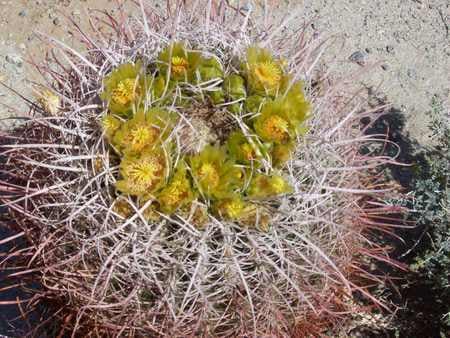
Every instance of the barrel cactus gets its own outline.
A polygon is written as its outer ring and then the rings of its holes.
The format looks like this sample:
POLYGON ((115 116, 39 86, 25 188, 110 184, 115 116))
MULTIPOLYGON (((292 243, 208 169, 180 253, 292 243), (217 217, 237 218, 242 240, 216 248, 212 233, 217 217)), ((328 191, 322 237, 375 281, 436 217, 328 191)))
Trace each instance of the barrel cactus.
POLYGON ((23 126, 4 135, 1 155, 4 160, 1 198, 15 224, 24 231, 30 244, 23 258, 43 286, 36 299, 50 299, 60 306, 53 313, 65 331, 74 335, 137 336, 296 337, 325 334, 352 316, 345 314, 365 310, 357 296, 361 295, 381 308, 386 306, 370 293, 370 285, 383 281, 369 272, 371 259, 388 260, 386 250, 372 242, 372 229, 390 229, 381 217, 394 208, 381 203, 387 191, 377 179, 376 168, 389 159, 359 152, 362 146, 379 141, 372 136, 365 136, 360 117, 376 118, 374 111, 366 111, 343 81, 313 75, 324 46, 285 18, 275 23, 256 13, 252 16, 220 1, 170 4, 161 12, 140 2, 137 16, 92 13, 93 30, 80 33, 86 49, 78 52, 60 42, 55 42, 55 60, 63 55, 69 64, 49 61, 39 66, 47 79, 53 77, 50 90, 58 98, 57 110, 39 102, 32 106, 33 115, 23 126))

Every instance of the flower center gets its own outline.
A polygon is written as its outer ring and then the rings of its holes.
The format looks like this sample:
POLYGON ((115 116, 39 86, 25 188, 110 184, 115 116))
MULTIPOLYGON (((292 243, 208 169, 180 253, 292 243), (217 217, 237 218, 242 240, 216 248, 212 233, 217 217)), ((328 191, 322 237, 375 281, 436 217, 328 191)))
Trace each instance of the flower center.
POLYGON ((167 191, 162 199, 162 200, 166 205, 173 206, 177 205, 184 199, 188 196, 188 191, 187 193, 186 189, 181 180, 175 180, 167 189, 167 191))
POLYGON ((281 72, 279 67, 273 62, 268 61, 266 62, 260 62, 255 65, 254 72, 259 82, 260 82, 265 86, 269 88, 273 88, 277 86, 281 80, 281 72))
POLYGON ((132 78, 127 78, 127 79, 120 81, 112 92, 111 98, 113 102, 123 105, 127 105, 134 101, 136 97, 140 91, 140 87, 136 84, 136 79, 132 78))
POLYGON ((139 151, 143 149, 147 145, 152 144, 156 139, 158 137, 159 131, 157 128, 149 126, 138 126, 131 131, 131 149, 135 151, 139 151))
POLYGON ((219 174, 215 166, 210 163, 203 163, 199 171, 199 174, 201 181, 205 182, 209 187, 214 188, 218 186, 219 184, 219 178, 220 180, 219 174))
POLYGON ((267 136, 271 139, 280 142, 286 141, 289 137, 288 128, 289 123, 284 119, 279 116, 275 115, 267 118, 264 124, 264 131, 267 136))
POLYGON ((239 200, 232 200, 227 203, 226 202, 225 209, 226 215, 231 219, 237 219, 242 213, 243 209, 243 205, 241 201, 239 200))
POLYGON ((159 161, 160 159, 156 157, 150 157, 142 161, 134 163, 127 168, 126 175, 130 178, 132 182, 135 187, 142 191, 146 191, 151 190, 161 181, 163 173, 164 167, 159 161))
POLYGON ((106 132, 106 133, 111 135, 115 133, 120 127, 121 125, 120 120, 110 115, 107 115, 104 119, 103 117, 102 124, 103 128, 106 132))
POLYGON ((171 69, 174 75, 180 75, 184 74, 187 70, 188 66, 188 62, 185 58, 177 56, 173 56, 171 60, 171 69))
POLYGON ((287 187, 286 181, 283 178, 279 177, 272 177, 271 182, 271 186, 275 194, 281 194, 285 192, 287 187))

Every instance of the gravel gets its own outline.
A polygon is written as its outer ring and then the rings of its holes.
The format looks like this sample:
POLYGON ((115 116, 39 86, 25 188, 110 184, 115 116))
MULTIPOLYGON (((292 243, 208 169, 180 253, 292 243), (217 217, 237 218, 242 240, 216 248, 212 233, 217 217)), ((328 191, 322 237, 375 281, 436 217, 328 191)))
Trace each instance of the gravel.
MULTIPOLYGON (((256 10, 265 2, 274 5, 274 9, 269 11, 269 15, 290 14, 296 8, 300 8, 300 12, 311 24, 312 35, 317 38, 320 34, 323 38, 335 41, 323 56, 324 63, 333 62, 336 66, 335 71, 343 75, 361 70, 363 66, 370 66, 377 63, 361 82, 366 87, 378 87, 387 94, 388 100, 407 115, 408 119, 407 127, 412 135, 424 143, 428 142, 426 112, 430 110, 431 99, 434 95, 444 102, 444 106, 448 107, 450 99, 450 37, 449 33, 450 13, 450 2, 446 0, 429 0, 425 1, 399 0, 384 1, 380 0, 342 0, 338 1, 322 0, 289 0, 279 1, 273 0, 261 1, 229 0, 231 4, 238 6, 245 12, 256 10)), ((0 24, 0 76, 6 76, 10 85, 29 93, 23 78, 40 81, 24 61, 23 66, 5 61, 4 57, 13 50, 12 58, 25 60, 28 54, 38 58, 43 50, 41 41, 36 38, 30 27, 65 40, 71 43, 71 35, 67 33, 67 26, 64 18, 60 12, 72 14, 77 22, 83 19, 85 8, 114 8, 116 1, 109 0, 29 0, 25 9, 22 1, 1 1, 0 24)), ((4 103, 5 94, 7 102, 13 106, 22 108, 21 104, 1 87, 0 103, 4 103)), ((9 116, 12 111, 0 107, 0 116, 9 116)), ((124 6, 132 7, 132 0, 123 0, 124 6)))
POLYGON ((356 51, 350 55, 349 60, 354 62, 360 65, 360 66, 364 66, 366 63, 368 59, 368 57, 367 53, 360 51, 356 51))

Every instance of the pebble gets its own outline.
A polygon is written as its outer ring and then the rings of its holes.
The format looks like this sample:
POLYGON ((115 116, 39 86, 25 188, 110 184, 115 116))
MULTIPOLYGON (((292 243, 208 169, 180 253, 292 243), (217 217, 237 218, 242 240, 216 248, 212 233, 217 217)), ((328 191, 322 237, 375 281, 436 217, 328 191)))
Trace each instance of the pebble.
POLYGON ((350 55, 349 60, 358 64, 362 66, 363 65, 366 63, 368 57, 367 53, 360 51, 356 51, 350 55))
POLYGON ((23 61, 21 56, 16 54, 8 54, 7 56, 6 54, 5 60, 9 63, 17 66, 20 67, 23 65, 23 61))
POLYGON ((57 26, 60 24, 60 19, 57 17, 53 19, 53 24, 57 26))
POLYGON ((386 71, 389 69, 389 65, 387 64, 383 64, 382 63, 381 68, 386 71))
POLYGON ((413 78, 415 78, 417 74, 416 70, 411 68, 407 70, 407 73, 408 77, 413 78))
POLYGON ((25 10, 21 10, 18 15, 21 17, 25 17, 26 15, 26 11, 25 10))
POLYGON ((393 53, 394 51, 394 47, 392 45, 388 45, 387 47, 386 45, 386 51, 389 53, 393 53))

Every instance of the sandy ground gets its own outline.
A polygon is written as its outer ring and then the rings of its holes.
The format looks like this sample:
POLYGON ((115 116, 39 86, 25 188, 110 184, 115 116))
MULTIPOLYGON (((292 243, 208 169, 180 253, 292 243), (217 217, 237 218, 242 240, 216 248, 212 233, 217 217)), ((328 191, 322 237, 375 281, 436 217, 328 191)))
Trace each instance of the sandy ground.
MULTIPOLYGON (((368 87, 374 88, 408 116, 408 127, 411 133, 422 141, 426 141, 426 113, 430 108, 431 99, 434 95, 448 106, 450 91, 450 0, 279 0, 266 0, 278 7, 281 12, 290 11, 294 8, 299 8, 306 19, 313 19, 311 28, 323 36, 335 40, 334 45, 327 50, 324 60, 338 60, 336 71, 343 74, 357 70, 363 65, 374 65, 362 82, 368 87)), ((26 96, 30 98, 30 80, 35 80, 36 76, 26 62, 31 57, 39 59, 44 49, 41 42, 36 35, 37 31, 60 38, 68 43, 72 42, 72 33, 65 23, 64 14, 71 15, 78 21, 83 18, 84 8, 112 8, 118 3, 131 8, 130 0, 2 0, 0 4, 0 79, 26 96)), ((5 89, 0 87, 0 118, 11 116, 27 108, 5 89)), ((241 0, 239 5, 245 8, 256 8, 263 0, 254 0, 252 4, 241 0)), ((0 128, 10 126, 9 121, 0 121, 0 128)), ((230 0, 233 4, 238 4, 238 0, 230 0)))

